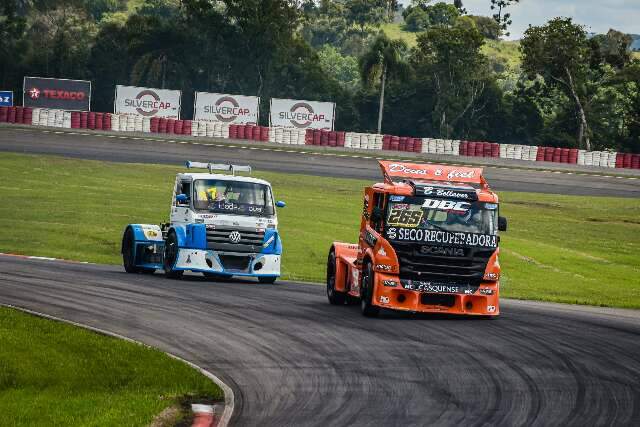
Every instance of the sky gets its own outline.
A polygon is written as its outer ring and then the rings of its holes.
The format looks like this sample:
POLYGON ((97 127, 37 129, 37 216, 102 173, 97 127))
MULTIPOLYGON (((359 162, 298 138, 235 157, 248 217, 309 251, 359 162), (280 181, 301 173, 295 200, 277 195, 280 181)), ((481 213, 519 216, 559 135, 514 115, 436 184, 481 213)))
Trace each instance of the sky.
MULTIPOLYGON (((510 39, 519 39, 529 25, 542 25, 552 18, 560 16, 573 18, 573 22, 586 26, 586 32, 605 33, 611 28, 627 33, 640 34, 640 0, 521 0, 519 4, 511 5, 508 10, 511 14, 512 24, 509 30, 511 34, 510 39)), ((463 3, 469 14, 490 16, 492 12, 490 8, 491 0, 463 0, 463 3)), ((400 0, 402 4, 409 5, 411 0, 400 0)), ((453 4, 453 0, 445 2, 453 4)))

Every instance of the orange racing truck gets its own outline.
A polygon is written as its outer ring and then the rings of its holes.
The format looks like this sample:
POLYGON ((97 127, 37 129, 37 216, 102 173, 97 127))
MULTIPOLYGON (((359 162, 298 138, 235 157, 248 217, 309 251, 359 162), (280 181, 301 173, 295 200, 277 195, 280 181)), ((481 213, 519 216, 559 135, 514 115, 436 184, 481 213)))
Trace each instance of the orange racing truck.
POLYGON ((359 300, 364 316, 376 316, 381 308, 413 312, 430 312, 486 316, 499 316, 499 283, 500 275, 498 231, 506 231, 507 219, 499 216, 498 196, 492 192, 480 168, 379 161, 385 181, 365 188, 359 239, 358 245, 334 242, 329 252, 327 270, 327 296, 331 304, 342 304, 359 300))

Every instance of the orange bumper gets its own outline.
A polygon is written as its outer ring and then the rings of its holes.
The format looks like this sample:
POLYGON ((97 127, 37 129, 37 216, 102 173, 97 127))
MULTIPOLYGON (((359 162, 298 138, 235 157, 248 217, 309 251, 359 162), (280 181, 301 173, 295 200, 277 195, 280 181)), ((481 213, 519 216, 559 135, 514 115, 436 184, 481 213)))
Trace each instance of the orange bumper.
POLYGON ((484 282, 472 293, 436 293, 405 289, 398 276, 376 273, 376 284, 372 304, 384 308, 403 311, 429 313, 442 313, 464 315, 496 316, 500 315, 499 298, 499 282, 484 282), (391 286, 394 281, 396 286, 391 286))

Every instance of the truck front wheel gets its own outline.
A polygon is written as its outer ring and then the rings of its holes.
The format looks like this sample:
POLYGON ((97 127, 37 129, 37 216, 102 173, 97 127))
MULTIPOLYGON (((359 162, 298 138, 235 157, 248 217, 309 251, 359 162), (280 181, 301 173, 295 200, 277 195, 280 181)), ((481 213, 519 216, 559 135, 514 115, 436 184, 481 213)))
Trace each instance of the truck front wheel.
POLYGON ((362 274, 361 301, 361 311, 364 316, 369 317, 377 317, 379 313, 379 307, 375 306, 372 304, 374 280, 374 271, 371 263, 367 262, 364 266, 362 274))
POLYGON ((331 305, 343 305, 345 302, 345 294, 341 292, 335 290, 336 274, 336 263, 335 252, 332 250, 329 254, 327 264, 327 275, 326 282, 327 286, 326 290, 328 299, 331 305))
POLYGON ((171 231, 169 234, 165 243, 165 247, 163 261, 163 266, 166 278, 178 279, 181 278, 183 274, 182 270, 177 271, 173 269, 175 265, 177 259, 179 246, 178 245, 178 241, 175 232, 171 231))
POLYGON ((141 270, 135 265, 135 256, 133 248, 134 240, 133 230, 128 226, 123 236, 122 247, 123 264, 124 268, 127 273, 137 273, 141 270))

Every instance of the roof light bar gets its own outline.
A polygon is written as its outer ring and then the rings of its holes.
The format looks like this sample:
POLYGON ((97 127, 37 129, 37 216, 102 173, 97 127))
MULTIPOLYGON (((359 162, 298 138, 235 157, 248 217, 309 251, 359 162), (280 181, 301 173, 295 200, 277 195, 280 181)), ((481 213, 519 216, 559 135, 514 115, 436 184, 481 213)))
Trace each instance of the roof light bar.
POLYGON ((236 172, 247 172, 251 175, 251 166, 245 165, 236 165, 216 163, 210 163, 186 161, 186 167, 190 169, 194 168, 201 169, 208 169, 210 174, 215 170, 231 172, 235 176, 236 172))

